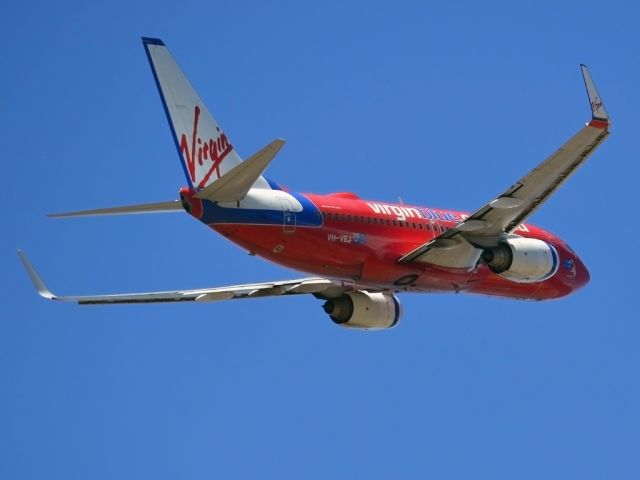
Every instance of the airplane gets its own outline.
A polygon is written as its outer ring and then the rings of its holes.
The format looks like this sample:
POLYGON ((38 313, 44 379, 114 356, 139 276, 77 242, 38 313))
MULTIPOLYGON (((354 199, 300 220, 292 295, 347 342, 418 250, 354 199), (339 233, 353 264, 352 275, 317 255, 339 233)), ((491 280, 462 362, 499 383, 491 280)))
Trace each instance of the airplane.
POLYGON ((554 153, 499 195, 471 213, 451 210, 366 200, 351 192, 320 194, 290 192, 262 174, 286 142, 278 138, 244 161, 161 40, 143 37, 142 41, 188 184, 179 190, 179 200, 52 214, 54 218, 184 211, 251 254, 314 276, 297 279, 211 288, 112 295, 60 296, 51 292, 22 250, 17 251, 38 293, 46 299, 76 302, 81 305, 174 302, 201 302, 307 294, 324 301, 323 308, 333 322, 344 327, 367 330, 389 329, 397 324, 403 312, 397 294, 407 292, 460 292, 516 299, 543 300, 563 297, 585 286, 591 278, 586 266, 566 242, 554 234, 524 221, 544 203, 609 135, 610 119, 586 66, 580 65, 592 113, 591 120, 554 153))

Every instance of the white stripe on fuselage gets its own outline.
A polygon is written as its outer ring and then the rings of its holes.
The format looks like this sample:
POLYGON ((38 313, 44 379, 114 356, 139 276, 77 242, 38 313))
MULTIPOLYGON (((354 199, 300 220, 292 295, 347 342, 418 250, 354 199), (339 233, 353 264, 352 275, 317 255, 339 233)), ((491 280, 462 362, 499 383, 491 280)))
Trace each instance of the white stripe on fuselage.
POLYGON ((218 203, 219 206, 225 208, 259 210, 289 210, 295 212, 300 212, 304 209, 302 205, 293 195, 281 190, 274 190, 259 188, 252 188, 240 202, 218 203))

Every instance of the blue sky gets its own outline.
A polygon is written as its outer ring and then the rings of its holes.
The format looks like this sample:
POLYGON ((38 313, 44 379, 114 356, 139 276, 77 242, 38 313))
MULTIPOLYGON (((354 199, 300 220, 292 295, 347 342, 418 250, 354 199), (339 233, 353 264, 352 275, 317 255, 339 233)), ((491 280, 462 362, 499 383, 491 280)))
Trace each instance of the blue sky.
POLYGON ((5 218, 0 244, 0 477, 5 478, 484 478, 639 478, 640 384, 638 373, 636 222, 639 117, 638 6, 629 2, 361 2, 14 2, 4 7, 1 21, 0 123, 5 185, 0 191, 5 218), (614 120, 613 134, 584 167, 530 220, 565 237, 588 265, 593 279, 587 288, 562 301, 529 303, 460 295, 402 296, 405 314, 397 329, 375 333, 349 332, 333 325, 313 298, 270 299, 203 305, 158 305, 102 308, 48 303, 36 296, 14 252, 23 247, 54 290, 64 293, 93 293, 201 287, 296 277, 300 275, 249 256, 184 214, 54 221, 43 216, 49 212, 174 199, 184 179, 139 36, 162 37, 244 157, 279 136, 289 141, 269 170, 269 176, 295 190, 321 192, 352 190, 366 198, 474 210, 533 167, 581 127, 590 115, 578 64, 587 62, 614 120))

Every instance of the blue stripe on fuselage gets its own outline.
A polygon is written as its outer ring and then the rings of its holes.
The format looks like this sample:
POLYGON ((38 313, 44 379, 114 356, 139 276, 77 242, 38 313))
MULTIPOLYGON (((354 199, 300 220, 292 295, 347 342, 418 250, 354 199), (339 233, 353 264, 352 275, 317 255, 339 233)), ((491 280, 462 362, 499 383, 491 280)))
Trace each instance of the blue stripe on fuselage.
POLYGON ((282 189, 279 184, 278 184, 274 181, 266 177, 263 177, 269 185, 273 190, 282 190, 282 189))
MULTIPOLYGON (((281 210, 271 210, 239 208, 228 208, 222 207, 215 203, 202 199, 203 211, 202 217, 199 219, 206 224, 245 224, 268 225, 284 225, 284 212, 281 210)), ((295 222, 296 226, 305 227, 318 227, 322 225, 323 221, 322 215, 320 211, 313 202, 303 195, 298 193, 290 193, 302 205, 303 209, 301 212, 295 212, 295 222)))
POLYGON ((308 198, 302 194, 298 193, 291 193, 292 196, 302 205, 303 209, 301 212, 296 212, 296 221, 302 226, 309 226, 320 227, 323 223, 323 217, 321 212, 317 206, 308 198))

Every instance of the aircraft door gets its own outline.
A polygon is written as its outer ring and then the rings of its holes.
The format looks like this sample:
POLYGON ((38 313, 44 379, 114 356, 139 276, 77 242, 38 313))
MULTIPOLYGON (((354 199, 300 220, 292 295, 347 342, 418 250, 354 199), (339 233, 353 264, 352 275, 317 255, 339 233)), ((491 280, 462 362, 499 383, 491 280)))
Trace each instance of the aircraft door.
POLYGON ((284 233, 291 234, 295 232, 296 226, 296 215, 294 210, 293 205, 290 200, 286 199, 280 199, 280 203, 283 213, 283 227, 284 233))

